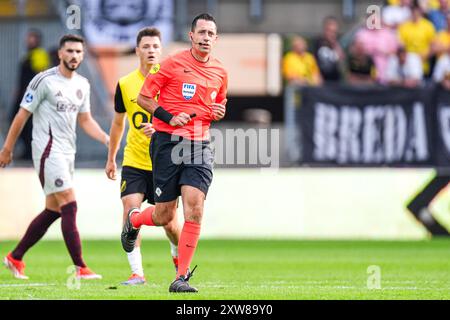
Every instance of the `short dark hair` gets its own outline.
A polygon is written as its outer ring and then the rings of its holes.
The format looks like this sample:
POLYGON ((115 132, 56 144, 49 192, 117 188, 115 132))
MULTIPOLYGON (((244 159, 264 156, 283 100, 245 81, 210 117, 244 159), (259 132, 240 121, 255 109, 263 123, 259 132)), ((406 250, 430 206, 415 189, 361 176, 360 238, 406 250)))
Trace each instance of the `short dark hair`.
POLYGON ((83 44, 85 42, 83 37, 75 34, 67 34, 63 36, 62 36, 59 43, 59 47, 60 49, 64 46, 66 42, 79 42, 83 44))
POLYGON ((398 47, 397 50, 397 54, 404 53, 408 52, 407 51, 406 48, 402 45, 398 47))
POLYGON ((195 29, 197 24, 197 21, 200 20, 213 21, 216 26, 216 30, 217 28, 217 24, 213 16, 207 13, 203 13, 198 15, 193 19, 191 27, 191 31, 194 32, 195 29))
POLYGON ((136 40, 136 47, 138 47, 140 43, 142 38, 146 36, 154 37, 158 37, 160 40, 161 42, 161 34, 160 30, 154 27, 146 27, 142 29, 141 29, 138 34, 136 40))
POLYGON ((419 11, 423 14, 424 12, 422 8, 418 2, 414 1, 412 6, 411 7, 411 11, 415 11, 415 10, 419 11))
POLYGON ((328 15, 330 16, 326 16, 323 20, 323 25, 325 25, 331 22, 337 23, 338 25, 339 21, 336 16, 328 15))
POLYGON ((29 29, 27 33, 29 37, 30 35, 34 36, 37 40, 38 44, 40 45, 42 40, 42 35, 41 31, 35 28, 30 28, 32 29, 29 29))

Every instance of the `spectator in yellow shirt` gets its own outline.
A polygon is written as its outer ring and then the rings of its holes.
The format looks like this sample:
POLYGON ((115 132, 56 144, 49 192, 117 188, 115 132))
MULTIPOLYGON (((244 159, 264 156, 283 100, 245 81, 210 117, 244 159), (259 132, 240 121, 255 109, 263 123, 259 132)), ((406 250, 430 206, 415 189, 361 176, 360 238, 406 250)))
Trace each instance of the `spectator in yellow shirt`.
POLYGON ((407 52, 412 52, 420 55, 424 64, 424 71, 427 75, 429 71, 429 65, 428 60, 431 54, 431 45, 436 35, 435 29, 432 23, 423 17, 422 9, 418 6, 414 6, 412 10, 412 18, 411 20, 400 25, 398 31, 400 40, 404 46, 407 52))
POLYGON ((289 84, 308 85, 318 85, 322 84, 322 78, 315 58, 311 53, 307 52, 307 45, 305 40, 299 36, 293 36, 291 43, 291 50, 284 56, 282 66, 283 75, 289 84))

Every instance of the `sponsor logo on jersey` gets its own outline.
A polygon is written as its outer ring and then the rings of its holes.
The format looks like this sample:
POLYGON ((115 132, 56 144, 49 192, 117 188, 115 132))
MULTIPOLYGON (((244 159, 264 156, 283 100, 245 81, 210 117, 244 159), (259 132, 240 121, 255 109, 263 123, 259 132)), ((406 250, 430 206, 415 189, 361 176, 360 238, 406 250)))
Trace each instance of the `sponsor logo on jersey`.
POLYGON ((182 88, 182 94, 185 99, 188 100, 193 99, 191 98, 195 95, 196 89, 196 85, 194 84, 187 83, 183 83, 182 88))
POLYGON ((58 187, 62 187, 64 185, 64 181, 60 178, 57 178, 55 181, 55 186, 58 187))
POLYGON ((121 185, 121 192, 124 192, 126 189, 127 185, 126 180, 124 180, 121 185))
POLYGON ((77 112, 77 105, 74 104, 67 101, 58 101, 56 107, 57 111, 60 112, 77 112))
POLYGON ((34 98, 32 93, 27 93, 25 96, 25 102, 27 103, 31 103, 33 101, 33 97, 34 98))
POLYGON ((155 191, 155 192, 158 197, 162 194, 162 191, 158 186, 155 191))
POLYGON ((215 91, 214 90, 211 94, 211 97, 212 101, 216 101, 215 100, 217 96, 217 92, 215 91))

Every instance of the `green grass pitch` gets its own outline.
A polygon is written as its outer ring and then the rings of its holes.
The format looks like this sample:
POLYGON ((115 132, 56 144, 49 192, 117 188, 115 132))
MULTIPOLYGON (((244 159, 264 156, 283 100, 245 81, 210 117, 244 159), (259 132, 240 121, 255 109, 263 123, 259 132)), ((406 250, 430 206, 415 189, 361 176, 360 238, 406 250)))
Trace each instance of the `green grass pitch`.
MULTIPOLYGON (((66 272, 71 263, 63 241, 42 241, 25 255, 26 273, 31 279, 26 281, 14 280, 6 268, 0 269, 0 299, 206 299, 210 300, 221 299, 241 300, 254 299, 406 299, 450 299, 450 239, 437 239, 429 241, 338 241, 200 240, 194 262, 198 267, 190 283, 199 289, 199 294, 168 294, 168 287, 175 274, 170 255, 168 241, 144 240, 142 250, 148 284, 144 286, 128 287, 119 284, 130 275, 126 255, 122 250, 119 241, 83 241, 84 259, 92 269, 104 276, 102 280, 82 281, 80 289, 68 289, 66 283, 70 275, 66 272), (367 284, 374 275, 368 273, 369 266, 378 266, 380 271, 380 289, 369 289, 367 284)), ((0 242, 0 253, 2 257, 13 248, 16 242, 0 242)))

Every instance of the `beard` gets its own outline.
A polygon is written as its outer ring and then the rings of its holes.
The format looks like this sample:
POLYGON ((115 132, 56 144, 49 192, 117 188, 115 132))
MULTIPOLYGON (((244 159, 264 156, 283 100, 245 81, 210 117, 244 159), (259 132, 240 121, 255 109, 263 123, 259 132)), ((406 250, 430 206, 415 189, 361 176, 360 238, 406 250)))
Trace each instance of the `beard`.
POLYGON ((71 71, 74 71, 78 68, 80 64, 79 64, 75 67, 71 67, 68 62, 67 63, 64 59, 63 62, 63 63, 66 68, 71 71))

